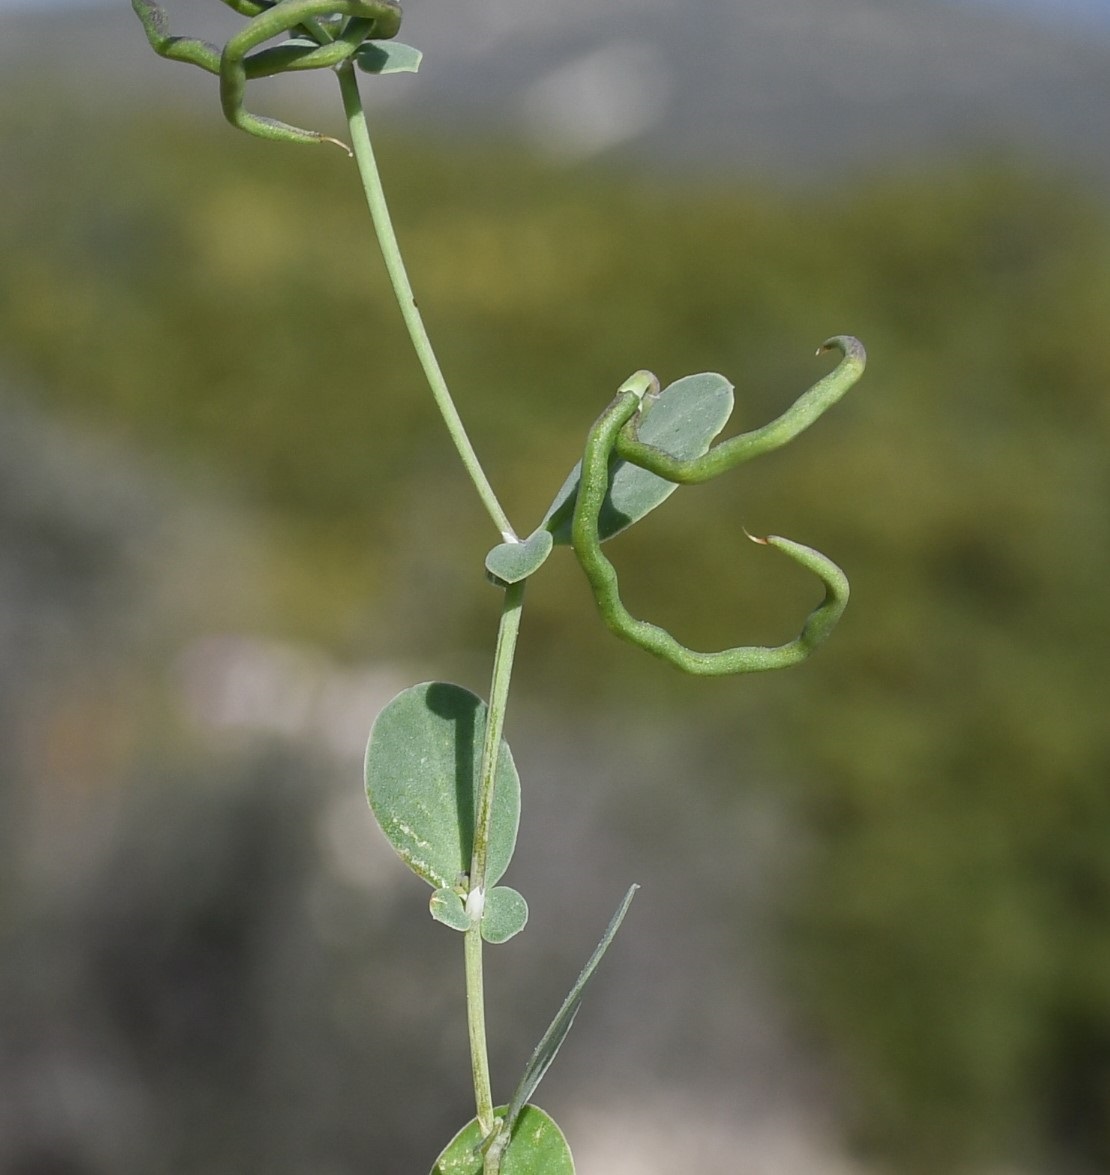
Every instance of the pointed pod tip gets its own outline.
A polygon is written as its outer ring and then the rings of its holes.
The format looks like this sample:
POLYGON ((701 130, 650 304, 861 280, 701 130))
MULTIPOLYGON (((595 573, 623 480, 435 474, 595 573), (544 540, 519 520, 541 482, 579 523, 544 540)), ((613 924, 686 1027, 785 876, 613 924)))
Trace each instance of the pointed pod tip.
POLYGON ((835 335, 825 340, 818 348, 816 352, 818 356, 830 350, 839 350, 845 358, 862 365, 866 363, 866 351, 862 343, 855 336, 845 335, 835 335))
POLYGON ((770 545, 770 536, 757 536, 748 531, 746 527, 741 529, 743 529, 746 536, 750 541, 759 545, 770 545))

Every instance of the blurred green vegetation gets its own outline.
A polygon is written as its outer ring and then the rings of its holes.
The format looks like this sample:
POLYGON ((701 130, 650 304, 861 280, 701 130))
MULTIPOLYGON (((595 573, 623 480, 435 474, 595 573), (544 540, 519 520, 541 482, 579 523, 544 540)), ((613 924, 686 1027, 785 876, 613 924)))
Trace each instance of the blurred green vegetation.
MULTIPOLYGON (((740 743, 783 771, 802 840, 794 885, 781 896, 783 981, 799 996, 800 1017, 836 1064, 861 1147, 909 1171, 941 1172, 1007 1156, 1110 1168, 1110 619, 1110 396, 1110 211, 1097 197, 1009 165, 950 166, 800 194, 632 175, 557 172, 506 148, 393 140, 380 149, 391 200, 422 308, 475 443, 521 532, 537 523, 615 385, 640 366, 668 379, 711 367, 738 384, 738 428, 768 420, 826 368, 811 353, 826 335, 849 331, 867 342, 871 370, 848 400, 792 447, 712 486, 685 491, 615 546, 632 607, 706 646, 788 637, 811 602, 812 585, 745 541, 739 524, 815 543, 849 570, 855 597, 840 633, 809 666, 774 678, 693 684, 610 640, 568 555, 552 560, 532 590, 520 670, 526 687, 593 706, 633 704, 701 725, 724 759, 740 743)), ((0 106, 6 213, 0 220, 0 361, 62 416, 103 424, 176 465, 180 477, 257 507, 281 553, 282 631, 323 642, 344 656, 434 655, 447 666, 487 648, 497 601, 480 574, 483 552, 498 539, 471 496, 422 386, 372 243, 353 170, 340 153, 275 147, 166 114, 133 121, 58 116, 30 101, 0 106)))

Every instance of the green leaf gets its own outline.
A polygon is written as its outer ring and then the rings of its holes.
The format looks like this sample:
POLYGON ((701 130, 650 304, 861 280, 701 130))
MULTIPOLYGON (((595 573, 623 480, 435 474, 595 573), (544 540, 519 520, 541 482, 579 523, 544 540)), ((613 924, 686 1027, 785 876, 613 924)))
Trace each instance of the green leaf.
POLYGON ((422 60, 422 52, 414 47, 395 41, 368 40, 362 44, 355 54, 355 60, 359 68, 366 73, 380 75, 403 72, 417 73, 422 60))
POLYGON ((553 541, 550 531, 540 527, 524 542, 502 543, 491 549, 485 558, 485 569, 495 580, 503 584, 515 583, 530 576, 540 567, 550 554, 553 546, 553 541))
MULTIPOLYGON (((482 746, 487 714, 486 704, 469 690, 449 683, 427 682, 404 690, 381 711, 371 731, 365 761, 367 798, 380 827, 402 860, 417 874, 438 889, 451 889, 470 870, 482 746)), ((505 872, 515 847, 519 819, 520 783, 508 745, 502 739, 496 771, 487 868, 487 885, 492 886, 505 872)))
POLYGON ((521 894, 511 887, 499 886, 492 889, 487 893, 481 924, 481 935, 490 944, 499 944, 507 941, 523 930, 528 918, 528 909, 526 901, 521 894))
POLYGON ((547 1071, 569 1032, 582 1001, 584 990, 620 927, 639 885, 631 885, 596 948, 575 982, 561 1007, 531 1056, 505 1117, 507 1128, 512 1130, 516 1119, 547 1071))
POLYGON ((465 905, 462 897, 452 889, 441 888, 434 891, 429 903, 430 913, 434 919, 455 930, 466 931, 471 922, 465 910, 465 905))
MULTIPOLYGON (((511 1141, 501 1157, 501 1175, 574 1175, 575 1169, 569 1146, 559 1127, 544 1111, 533 1105, 527 1105, 519 1115, 511 1141)), ((473 1119, 452 1140, 440 1155, 432 1169, 431 1175, 481 1175, 484 1160, 478 1149, 484 1138, 477 1119, 473 1119)), ((500 1118, 504 1116, 504 1106, 494 1113, 500 1118)))
MULTIPOLYGON (((646 411, 638 434, 642 441, 662 449, 682 461, 705 454, 730 416, 734 401, 732 385, 719 373, 702 373, 681 378, 663 390, 646 411)), ((603 542, 633 524, 661 504, 678 486, 624 461, 616 461, 611 472, 610 488, 599 517, 599 532, 603 542)), ((556 496, 541 525, 551 533, 556 544, 570 544, 571 524, 580 472, 580 462, 571 472, 556 496)))

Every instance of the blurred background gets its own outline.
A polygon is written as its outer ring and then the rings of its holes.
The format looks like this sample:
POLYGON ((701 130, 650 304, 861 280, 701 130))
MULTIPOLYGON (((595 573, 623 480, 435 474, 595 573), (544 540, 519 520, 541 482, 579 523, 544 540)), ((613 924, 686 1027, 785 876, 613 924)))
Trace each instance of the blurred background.
MULTIPOLYGON (((744 1175, 1089 1175, 1110 1170, 1110 734, 1107 725, 1110 552, 1110 7, 1101 0, 548 0, 410 0, 401 37, 426 51, 421 74, 364 81, 390 198, 421 306, 477 448, 521 533, 536 525, 617 383, 642 366, 670 379, 717 369, 737 383, 736 429, 767 421, 828 367, 812 350, 834 332, 864 339, 871 367, 851 396, 790 448, 704 487, 686 489, 612 546, 630 606, 701 647, 788 639, 814 600, 807 578, 746 542, 741 526, 812 542, 847 568, 854 600, 836 637, 806 666, 772 676, 693 681, 607 635, 571 555, 558 550, 530 589, 507 731, 525 787, 520 845, 508 878, 532 906, 528 931, 487 956, 494 1092, 503 1098, 629 882, 644 886, 538 1099, 567 1130, 582 1175, 700 1171, 744 1175)), ((393 858, 364 806, 360 757, 375 712, 406 684, 443 677, 485 694, 499 603, 481 564, 496 539, 430 406, 372 242, 353 166, 338 152, 256 142, 221 121, 214 77, 155 58, 126 3, 4 2, 0 55, 0 1171, 5 1175, 406 1175, 423 1171, 471 1112, 459 942, 426 915, 427 889, 393 858)), ((251 108, 338 131, 330 77, 251 84, 251 108)), ((167 4, 174 30, 221 40, 241 19, 216 2, 167 4)))

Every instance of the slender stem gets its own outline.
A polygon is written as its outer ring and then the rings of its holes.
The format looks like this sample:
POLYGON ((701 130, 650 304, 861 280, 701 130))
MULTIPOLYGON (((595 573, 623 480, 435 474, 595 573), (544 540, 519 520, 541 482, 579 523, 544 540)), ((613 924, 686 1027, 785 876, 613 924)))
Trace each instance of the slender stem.
POLYGON ((480 915, 485 900, 488 855, 496 774, 515 651, 521 620, 525 581, 507 586, 504 596, 494 660, 481 763, 467 907, 474 919, 464 934, 468 1021, 477 1116, 484 1135, 488 1136, 495 1126, 486 1041, 480 915))
MULTIPOLYGON (((473 919, 463 938, 469 1039, 477 1118, 484 1135, 491 1135, 495 1127, 486 1035, 481 914, 484 903, 496 771, 523 601, 524 581, 506 588, 499 627, 481 763, 467 907, 473 919)), ((519 540, 480 464, 450 394, 416 304, 391 221, 353 68, 349 61, 337 69, 351 141, 378 241, 402 316, 437 405, 461 459, 489 515, 507 543, 519 540)), ((486 1169, 496 1175, 500 1148, 486 1169)))
POLYGON ((464 933, 465 975, 468 1025, 473 1083, 477 1116, 483 1136, 489 1136, 495 1125, 486 1036, 483 967, 483 944, 479 922, 474 922, 464 933))
POLYGON ((501 742, 516 645, 520 626, 526 580, 506 586, 495 652, 489 703, 482 755, 469 886, 471 892, 485 889, 488 852, 498 754, 501 742))
POLYGON ((366 199, 387 270, 408 332, 438 408, 461 459, 488 513, 506 542, 517 541, 517 536, 481 466, 451 396, 421 317, 401 255, 385 197, 353 66, 349 61, 337 68, 342 97, 354 154, 362 181, 366 199))

